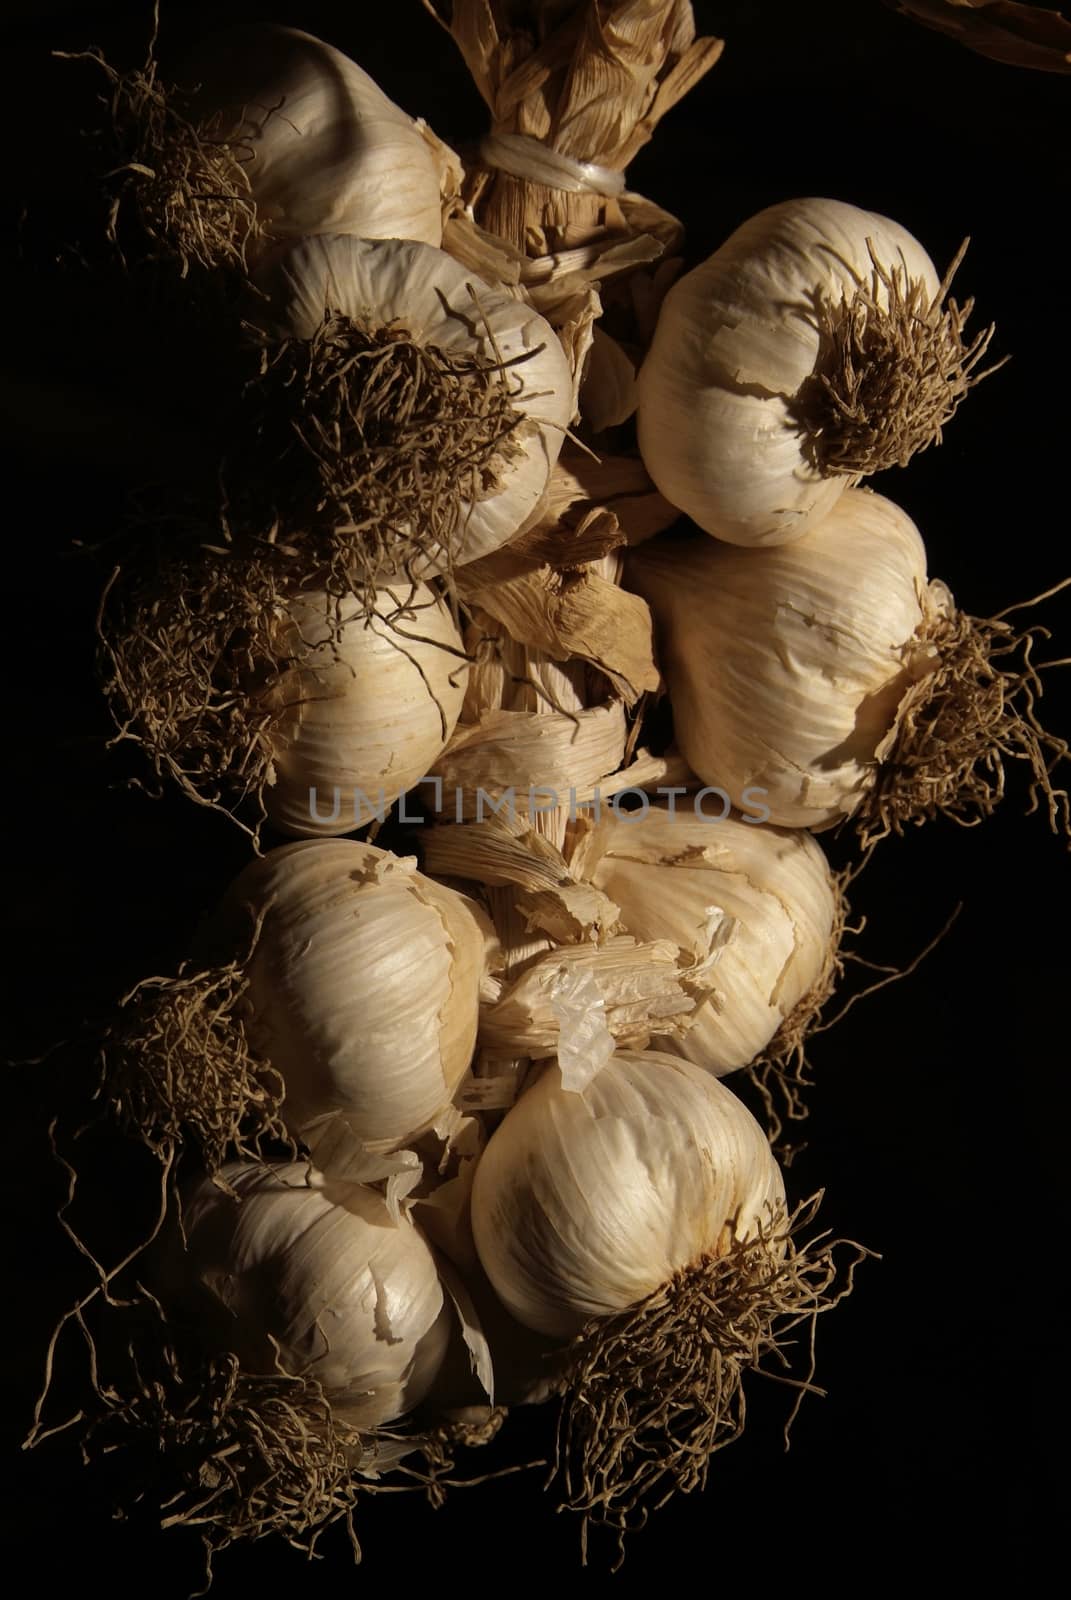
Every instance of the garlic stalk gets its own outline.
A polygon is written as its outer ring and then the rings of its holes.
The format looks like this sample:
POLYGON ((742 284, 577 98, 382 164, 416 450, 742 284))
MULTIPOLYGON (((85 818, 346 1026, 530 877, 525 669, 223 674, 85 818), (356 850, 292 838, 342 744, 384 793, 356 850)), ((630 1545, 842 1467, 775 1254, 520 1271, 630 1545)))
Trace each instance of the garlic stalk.
POLYGON ((451 1103, 473 1056, 481 980, 491 951, 489 924, 466 897, 416 872, 414 862, 353 840, 311 840, 285 846, 250 864, 230 889, 220 924, 225 930, 252 915, 260 918, 259 937, 247 967, 246 1028, 255 1049, 280 1074, 285 1086, 283 1116, 325 1169, 334 1150, 349 1176, 359 1174, 354 1158, 386 1156, 440 1125, 448 1136, 454 1125, 451 1103))
POLYGON ((592 797, 601 780, 619 769, 627 743, 627 722, 623 701, 603 691, 589 691, 589 673, 579 658, 558 663, 542 651, 514 642, 501 624, 478 614, 469 636, 473 651, 483 651, 483 660, 472 672, 461 720, 433 771, 441 784, 441 811, 452 821, 490 816, 499 810, 510 820, 525 819, 556 845, 562 844, 571 814, 592 797))
POLYGON ((719 59, 723 41, 696 37, 691 0, 611 0, 596 11, 582 5, 490 8, 480 0, 423 0, 426 7, 451 33, 492 116, 492 127, 466 185, 465 198, 483 229, 539 261, 545 271, 564 255, 563 270, 576 273, 615 245, 652 243, 648 230, 658 209, 626 191, 623 170, 652 135, 659 120, 719 59), (633 209, 641 212, 641 224, 630 226, 633 209))
POLYGON ((630 557, 630 582, 648 599, 656 616, 678 743, 694 773, 744 808, 751 793, 778 826, 825 828, 853 815, 865 841, 940 814, 968 824, 990 814, 1003 793, 1005 758, 1024 761, 1035 791, 1045 797, 1052 827, 1069 828, 1066 794, 1053 788, 1049 772, 1068 748, 1041 728, 1034 711, 1042 680, 1030 657, 1033 629, 1018 632, 1002 617, 981 621, 958 610, 943 583, 927 581, 925 549, 913 521, 890 501, 868 491, 848 489, 825 519, 791 544, 754 551, 704 539, 650 540, 630 557))
POLYGON ((919 242, 894 221, 836 200, 803 199, 772 206, 743 224, 708 260, 676 282, 664 300, 652 344, 639 375, 638 438, 646 468, 662 493, 709 533, 734 544, 769 545, 795 540, 829 513, 846 487, 935 443, 968 390, 986 374, 977 372, 994 330, 990 328, 967 343, 962 332, 973 302, 960 307, 946 296, 962 251, 942 281, 919 242))
POLYGON ((304 1163, 270 1166, 233 1164, 220 1173, 226 1188, 205 1177, 183 1199, 183 1225, 187 1249, 184 1271, 213 1298, 218 1341, 237 1355, 244 1372, 267 1375, 279 1371, 318 1382, 339 1422, 368 1431, 398 1418, 423 1400, 441 1367, 450 1337, 450 1318, 432 1251, 407 1216, 390 1217, 382 1197, 363 1185, 333 1184, 304 1163))
POLYGON ((742 1376, 778 1353, 783 1334, 837 1301, 832 1246, 797 1250, 786 1214, 783 1179, 763 1133, 746 1108, 717 1080, 686 1062, 665 1055, 619 1052, 580 1093, 567 1093, 554 1066, 517 1102, 490 1140, 474 1176, 472 1227, 482 1265, 509 1313, 526 1326, 571 1344, 566 1354, 567 1394, 558 1444, 567 1502, 588 1517, 623 1530, 642 1503, 703 1483, 710 1452, 737 1436, 743 1423, 742 1376))
POLYGON ((605 893, 620 909, 622 927, 641 941, 667 941, 682 961, 697 961, 707 952, 711 915, 731 920, 731 932, 723 943, 710 976, 712 993, 698 1004, 687 1025, 664 1045, 719 1077, 750 1064, 771 1047, 774 1056, 793 1054, 832 989, 842 917, 839 889, 821 848, 811 836, 729 816, 716 822, 678 800, 675 813, 662 806, 631 815, 608 812, 579 843, 571 861, 573 872, 605 893))
POLYGON ((266 300, 255 313, 268 341, 262 390, 264 404, 276 395, 292 437, 289 456, 299 469, 312 457, 321 503, 326 502, 338 551, 331 564, 351 582, 446 571, 509 543, 540 501, 571 416, 571 379, 564 351, 550 325, 523 303, 473 276, 439 249, 411 242, 319 237, 294 245, 271 261, 258 280, 266 300))
POLYGON ((324 594, 302 594, 289 607, 290 644, 281 639, 280 652, 296 662, 273 683, 264 701, 280 711, 266 739, 272 766, 264 797, 269 819, 287 834, 304 836, 348 833, 375 817, 384 821, 387 807, 425 775, 444 747, 460 715, 468 669, 461 638, 446 605, 424 584, 377 591, 372 617, 352 613, 335 623, 333 602, 324 594))

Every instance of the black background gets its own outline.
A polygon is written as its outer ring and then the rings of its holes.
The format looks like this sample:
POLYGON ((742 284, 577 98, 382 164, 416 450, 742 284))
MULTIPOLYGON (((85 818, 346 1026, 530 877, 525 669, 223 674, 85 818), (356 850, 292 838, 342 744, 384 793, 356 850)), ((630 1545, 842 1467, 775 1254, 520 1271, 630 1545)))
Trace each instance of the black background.
MULTIPOLYGON (((580 1575, 576 1526, 554 1513, 536 1474, 457 1494, 436 1514, 415 1497, 365 1505, 363 1569, 352 1575, 342 1539, 329 1538, 320 1564, 273 1545, 231 1554, 218 1564, 217 1594, 278 1582, 326 1596, 342 1584, 534 1582, 740 1584, 790 1591, 804 1575, 829 1587, 871 1588, 895 1567, 954 1589, 1003 1557, 1024 1565, 1050 1526, 1049 1460, 1060 1448, 1064 1353, 1055 1311, 1067 1256, 1062 1089, 1067 1066, 1066 856, 1040 816, 1024 818, 1025 785, 1016 774, 1001 814, 977 831, 934 824, 880 850, 854 897, 869 923, 859 944, 871 959, 906 964, 963 902, 958 923, 916 974, 864 1002, 815 1045, 810 1144, 790 1173, 796 1196, 826 1187, 825 1224, 882 1254, 861 1273, 855 1297, 819 1326, 819 1378, 830 1394, 804 1403, 787 1455, 780 1447, 786 1392, 756 1383, 749 1434, 714 1462, 707 1494, 671 1505, 634 1541, 620 1579, 599 1564, 580 1575)), ((728 39, 726 55, 630 168, 630 184, 684 218, 695 260, 756 209, 792 194, 824 193, 897 217, 942 265, 972 235, 959 294, 973 293, 1013 362, 972 396, 940 448, 879 484, 919 521, 932 561, 966 610, 984 616, 1044 589, 1067 574, 1068 272, 1067 80, 988 63, 871 0, 698 0, 699 25, 728 39)), ((4 703, 12 816, 5 839, 4 884, 13 935, 6 966, 12 1056, 37 1052, 146 973, 171 970, 204 912, 248 855, 245 839, 218 816, 116 786, 132 766, 102 752, 106 725, 92 680, 93 581, 68 544, 104 533, 126 482, 159 439, 152 394, 124 393, 67 278, 43 272, 33 248, 5 265, 5 334, 0 344, 5 567, 9 570, 4 703)), ((42 1123, 53 1081, 46 1069, 12 1068, 4 1211, 11 1224, 6 1318, 17 1347, 4 1369, 10 1546, 31 1562, 37 1589, 97 1576, 116 1593, 186 1594, 198 1573, 195 1548, 113 1526, 92 1480, 59 1445, 19 1457, 46 1331, 69 1295, 71 1262, 50 1215, 59 1194, 46 1166, 42 1123)), ((145 33, 149 7, 25 5, 7 6, 5 179, 36 216, 62 209, 77 95, 47 50, 99 42, 132 60, 145 33)), ((456 143, 479 136, 485 115, 453 46, 411 0, 389 4, 277 6, 272 17, 319 34, 358 58, 394 99, 456 143)), ((164 45, 205 22, 264 16, 257 6, 164 7, 164 45)), ((171 429, 196 433, 197 401, 186 389, 163 408, 171 429)), ((1047 606, 1055 655, 1070 653, 1071 619, 1062 598, 1047 606)), ((1054 673, 1044 707, 1048 726, 1068 731, 1068 692, 1054 673)), ((546 1449, 541 1416, 516 1423, 522 1448, 546 1449)))

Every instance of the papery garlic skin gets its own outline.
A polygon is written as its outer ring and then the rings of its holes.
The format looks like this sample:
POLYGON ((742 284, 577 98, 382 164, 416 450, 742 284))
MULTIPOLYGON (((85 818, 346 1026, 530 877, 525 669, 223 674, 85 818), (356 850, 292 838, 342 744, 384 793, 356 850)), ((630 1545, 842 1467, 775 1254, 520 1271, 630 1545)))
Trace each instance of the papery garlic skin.
POLYGON ((820 292, 836 304, 873 276, 868 241, 882 265, 923 283, 931 299, 939 293, 940 279, 929 256, 907 230, 889 219, 839 201, 803 198, 774 205, 745 222, 708 260, 676 282, 663 303, 651 348, 639 375, 638 439, 644 464, 661 493, 711 535, 740 545, 776 545, 798 538, 828 514, 853 479, 844 475, 824 476, 813 463, 791 405, 819 360, 821 340, 815 317, 815 296, 820 292))
POLYGON ((709 1254, 721 1254, 735 1238, 751 1237, 785 1201, 782 1177, 764 1133, 741 1102, 717 1080, 689 1062, 654 1052, 618 1052, 581 1093, 564 1091, 555 1066, 518 1100, 491 1138, 475 1172, 472 1200, 473 1233, 482 1266, 510 1314, 527 1327, 563 1340, 576 1334, 588 1319, 624 1310, 654 1292, 679 1270, 709 1254))
MULTIPOLYGON (((273 338, 312 338, 328 309, 376 329, 395 323, 417 343, 494 362, 526 357, 508 371, 511 404, 525 419, 510 437, 518 453, 501 459, 496 490, 467 507, 460 548, 453 553, 453 563, 461 566, 511 541, 539 502, 561 448, 571 416, 571 377, 562 344, 549 324, 521 300, 484 283, 443 252, 421 244, 391 240, 372 241, 343 237, 318 237, 305 240, 272 259, 259 280, 269 302, 258 315, 273 338)), ((450 561, 445 553, 429 562, 429 572, 444 570, 450 561)))
POLYGON ((442 238, 442 187, 461 178, 457 159, 385 95, 372 78, 342 52, 302 31, 268 24, 239 26, 211 38, 188 63, 183 77, 195 86, 194 113, 209 123, 212 138, 231 142, 243 163, 258 214, 271 240, 297 239, 320 233, 350 234, 369 239, 404 238, 439 246, 442 238))
POLYGON ((864 490, 848 489, 824 520, 792 544, 752 551, 702 539, 647 542, 630 559, 629 582, 650 602, 656 619, 678 743, 691 769, 707 784, 722 787, 739 808, 745 805, 745 790, 754 791, 776 826, 821 828, 834 825, 855 811, 873 783, 882 745, 895 726, 898 706, 908 687, 937 663, 916 634, 950 603, 944 585, 927 582, 924 544, 912 520, 889 500, 864 490))
POLYGON ((285 1084, 284 1117, 297 1135, 317 1120, 338 1112, 361 1148, 381 1152, 398 1149, 430 1127, 447 1109, 474 1055, 480 986, 488 950, 488 927, 470 900, 418 872, 414 861, 357 841, 332 839, 289 844, 250 864, 233 885, 225 903, 223 920, 238 924, 249 914, 264 916, 248 968, 248 1030, 255 1047, 281 1075, 285 1084))
POLYGON ((304 656, 273 685, 266 703, 286 709, 271 726, 273 781, 263 797, 271 823, 290 835, 309 837, 345 834, 368 822, 425 776, 444 748, 460 716, 468 672, 462 641, 448 608, 426 585, 402 585, 378 593, 370 619, 359 609, 347 617, 344 604, 341 630, 336 630, 334 604, 324 593, 303 593, 289 605, 289 626, 280 648, 304 656))
POLYGON ((663 1046, 720 1076, 750 1064, 823 975, 829 956, 838 900, 836 884, 822 849, 810 834, 737 819, 704 820, 682 806, 676 816, 658 807, 641 816, 606 814, 585 841, 573 867, 620 906, 622 925, 639 940, 671 940, 686 957, 700 954, 713 907, 734 920, 732 934, 721 947, 713 973, 714 994, 699 1005, 689 1029, 663 1046))
POLYGON ((361 1184, 331 1184, 302 1161, 273 1166, 233 1163, 219 1174, 234 1195, 206 1176, 184 1196, 183 1219, 188 1250, 183 1269, 213 1295, 228 1315, 219 1321, 225 1339, 247 1372, 269 1374, 278 1370, 319 1381, 337 1418, 359 1428, 374 1428, 400 1417, 425 1398, 442 1365, 450 1338, 450 1318, 432 1251, 406 1214, 392 1220, 381 1196, 361 1184))

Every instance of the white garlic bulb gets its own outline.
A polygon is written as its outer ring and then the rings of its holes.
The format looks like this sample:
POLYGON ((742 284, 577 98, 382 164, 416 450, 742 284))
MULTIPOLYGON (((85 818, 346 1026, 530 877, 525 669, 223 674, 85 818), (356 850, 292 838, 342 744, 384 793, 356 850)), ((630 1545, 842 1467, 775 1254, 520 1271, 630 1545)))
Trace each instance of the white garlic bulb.
MULTIPOLYGON (((820 458, 835 426, 828 418, 823 436, 811 441, 800 413, 801 392, 824 368, 828 352, 819 309, 823 300, 833 313, 862 287, 882 310, 890 310, 890 286, 875 274, 875 260, 910 294, 909 284, 919 284, 919 305, 901 315, 893 308, 895 331, 882 346, 883 371, 866 425, 879 433, 888 426, 895 444, 902 415, 883 417, 881 406, 911 407, 918 403, 920 378, 897 380, 897 339, 925 336, 928 314, 935 337, 947 330, 934 308, 942 287, 930 257, 906 230, 889 219, 838 201, 805 198, 774 205, 746 222, 705 262, 679 280, 666 296, 649 353, 639 375, 638 439, 645 466, 662 494, 710 534, 742 545, 771 545, 793 540, 821 520, 860 471, 824 469, 820 458)), ((946 401, 955 408, 959 371, 935 379, 955 378, 946 401)))
POLYGON ((431 1249, 405 1213, 392 1219, 381 1196, 363 1185, 330 1183, 303 1162, 272 1166, 232 1163, 220 1171, 224 1186, 206 1177, 199 1180, 183 1199, 183 1221, 187 1250, 184 1270, 216 1299, 227 1314, 223 1336, 247 1372, 269 1374, 279 1370, 321 1383, 336 1418, 360 1429, 375 1428, 399 1417, 423 1400, 441 1368, 450 1338, 450 1316, 431 1249))
POLYGON ((660 807, 641 815, 607 813, 584 840, 573 860, 573 870, 608 896, 620 908, 623 927, 640 940, 670 940, 687 960, 695 960, 702 951, 713 909, 734 920, 732 934, 722 945, 712 972, 713 994, 699 1005, 690 1026, 666 1047, 720 1076, 752 1063, 825 975, 830 956, 838 899, 836 884, 820 845, 808 832, 770 827, 758 819, 700 817, 682 801, 675 815, 660 807))
POLYGON ((906 693, 938 665, 938 655, 926 644, 925 631, 949 610, 950 598, 943 584, 927 582, 925 548, 912 520, 889 500, 864 490, 848 489, 825 519, 791 544, 752 551, 705 539, 648 541, 631 557, 630 581, 649 602, 656 617, 678 744, 693 771, 706 783, 723 789, 742 810, 749 790, 778 826, 821 828, 831 826, 858 809, 874 783, 906 693))
POLYGON ((271 728, 273 781, 264 796, 268 817, 286 833, 301 837, 347 833, 371 820, 426 775, 444 748, 460 715, 468 673, 461 637, 445 604, 425 585, 402 585, 378 593, 372 615, 342 613, 341 627, 336 627, 334 605, 324 593, 302 593, 288 606, 292 653, 301 658, 272 687, 266 703, 283 709, 271 728))
POLYGON ((564 349, 550 325, 521 300, 485 284, 443 252, 423 244, 393 240, 368 241, 347 237, 309 238, 282 253, 267 266, 259 282, 269 301, 257 315, 273 338, 311 339, 329 311, 375 331, 397 327, 418 345, 490 363, 517 361, 503 372, 511 406, 521 419, 494 461, 494 484, 462 509, 457 548, 424 550, 418 576, 472 561, 510 542, 541 500, 571 417, 571 379, 564 349))
POLYGON ((395 1151, 435 1124, 447 1110, 471 1060, 475 1044, 480 985, 488 952, 488 924, 465 897, 417 872, 414 861, 354 840, 307 840, 278 849, 249 865, 231 888, 224 906, 225 922, 243 921, 246 909, 263 920, 248 966, 248 1032, 255 1049, 280 1073, 285 1085, 283 1112, 289 1126, 315 1148, 310 1129, 337 1114, 360 1149, 382 1152, 395 1151))
POLYGON ((352 234, 361 238, 409 238, 437 246, 442 242, 442 191, 461 182, 458 158, 388 98, 367 73, 337 49, 299 30, 257 23, 232 29, 211 38, 187 64, 183 77, 195 86, 193 108, 214 139, 229 141, 243 165, 260 220, 274 241, 325 233, 352 234))
POLYGON ((554 1066, 515 1104, 490 1140, 475 1173, 472 1197, 472 1227, 482 1266, 507 1309, 523 1325, 560 1339, 574 1336, 590 1318, 608 1316, 639 1303, 689 1265, 723 1253, 733 1239, 746 1239, 768 1223, 784 1201, 783 1180, 764 1133, 741 1102, 717 1080, 688 1062, 653 1052, 619 1052, 580 1093, 564 1091, 554 1066))

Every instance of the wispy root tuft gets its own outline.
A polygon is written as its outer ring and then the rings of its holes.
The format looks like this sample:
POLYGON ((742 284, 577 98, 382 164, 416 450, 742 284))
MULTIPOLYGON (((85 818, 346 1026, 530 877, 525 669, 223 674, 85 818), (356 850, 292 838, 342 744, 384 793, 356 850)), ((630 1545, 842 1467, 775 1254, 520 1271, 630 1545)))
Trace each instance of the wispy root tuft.
POLYGON ((225 482, 235 484, 229 508, 247 526, 277 527, 304 569, 316 568, 325 587, 336 595, 357 594, 371 613, 376 587, 400 577, 417 579, 431 571, 450 572, 459 554, 470 508, 499 490, 503 468, 520 454, 519 431, 531 425, 514 404, 509 372, 535 352, 505 361, 421 344, 400 326, 372 327, 330 310, 311 339, 292 338, 262 348, 259 372, 245 388, 241 444, 224 469, 225 482))
POLYGON ((690 1265, 635 1308, 588 1324, 573 1342, 570 1384, 559 1421, 556 1468, 563 1486, 563 1505, 582 1514, 585 1560, 589 1525, 604 1525, 617 1534, 619 1567, 624 1555, 624 1539, 675 1493, 704 1488, 712 1454, 740 1436, 745 1424, 744 1376, 750 1372, 774 1377, 797 1390, 789 1427, 805 1392, 822 1393, 813 1385, 815 1325, 818 1315, 839 1303, 852 1290, 855 1268, 870 1253, 858 1245, 821 1235, 803 1245, 797 1235, 812 1222, 820 1200, 818 1195, 787 1218, 782 1211, 753 1237, 737 1238, 730 1232, 725 1248, 690 1265), (792 1359, 802 1349, 802 1375, 792 1372, 792 1359), (835 1256, 840 1247, 852 1252, 845 1268, 835 1256), (801 1342, 790 1337, 803 1328, 801 1342))
POLYGON ((1045 731, 1035 711, 1043 690, 1041 671, 1067 662, 1034 663, 1035 643, 1051 636, 1040 624, 1018 630, 1004 619, 1013 611, 1029 608, 1071 584, 1069 578, 1045 594, 990 619, 978 619, 955 610, 935 617, 920 635, 920 646, 931 655, 932 667, 907 691, 900 705, 889 749, 880 753, 874 784, 855 817, 864 848, 891 834, 902 835, 906 827, 941 815, 971 827, 992 814, 1005 792, 1007 761, 1025 761, 1030 773, 1031 814, 1044 802, 1052 830, 1071 838, 1071 808, 1067 791, 1053 786, 1052 773, 1069 755, 1069 743, 1045 731))
POLYGON ((794 408, 817 469, 824 475, 866 476, 909 461, 914 454, 942 440, 942 431, 970 390, 1010 358, 977 372, 996 329, 991 325, 968 343, 963 330, 975 304, 971 298, 961 307, 946 296, 970 241, 963 243, 932 301, 922 281, 909 278, 903 264, 889 268, 880 262, 868 240, 872 272, 869 284, 860 278, 853 295, 835 304, 823 295, 814 309, 822 345, 816 370, 799 391, 794 408))
POLYGON ((104 124, 93 135, 100 148, 100 177, 107 200, 106 239, 124 266, 152 262, 173 265, 182 279, 196 271, 208 274, 229 270, 245 278, 249 248, 262 234, 247 170, 254 152, 244 143, 227 140, 213 121, 198 122, 183 89, 161 82, 155 53, 156 21, 144 66, 120 74, 98 50, 56 53, 64 59, 92 61, 104 75, 108 90, 101 98, 106 113, 104 124))
POLYGON ((117 1020, 109 1028, 100 1046, 101 1094, 119 1125, 169 1167, 182 1147, 192 1146, 207 1172, 214 1175, 233 1154, 256 1158, 265 1139, 294 1146, 280 1114, 285 1086, 277 1072, 250 1050, 240 1006, 247 987, 244 960, 227 965, 198 972, 181 968, 177 977, 145 979, 122 999, 117 1020))
MULTIPOLYGON (((233 1543, 275 1534, 312 1555, 320 1535, 335 1522, 345 1523, 356 1558, 361 1557, 351 1517, 361 1487, 351 1465, 363 1446, 359 1434, 336 1418, 319 1382, 285 1374, 251 1375, 241 1371, 236 1356, 225 1354, 194 1364, 182 1361, 165 1338, 147 1365, 141 1345, 128 1351, 131 1379, 123 1392, 111 1386, 100 1389, 98 1414, 89 1422, 81 1446, 87 1464, 103 1454, 122 1450, 132 1462, 145 1459, 150 1492, 159 1505, 162 1529, 186 1528, 199 1534, 204 1544, 209 1582, 213 1556, 233 1543)), ((147 1497, 141 1492, 127 1512, 147 1497)))
POLYGON ((272 777, 271 730, 283 711, 263 694, 287 666, 279 645, 286 614, 280 591, 279 559, 270 554, 245 558, 201 551, 189 556, 161 554, 164 567, 146 561, 128 570, 116 569, 104 592, 97 618, 100 676, 120 741, 134 741, 147 753, 157 778, 171 778, 195 802, 230 811, 251 799, 264 817, 263 794, 272 777))

